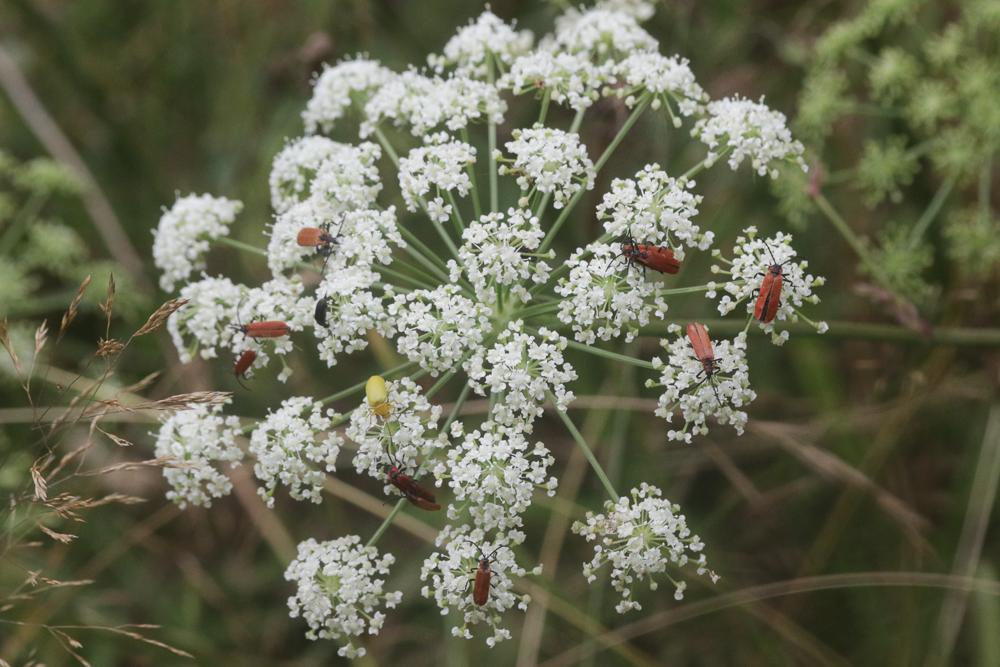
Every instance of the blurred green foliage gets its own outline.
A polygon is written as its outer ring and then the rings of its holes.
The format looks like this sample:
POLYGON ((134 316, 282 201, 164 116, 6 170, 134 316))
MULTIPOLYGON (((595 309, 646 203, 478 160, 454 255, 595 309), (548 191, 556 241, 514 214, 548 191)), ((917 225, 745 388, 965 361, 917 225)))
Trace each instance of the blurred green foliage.
MULTIPOLYGON (((781 350, 758 347, 752 366, 761 397, 751 417, 763 426, 739 440, 726 435, 694 447, 663 444, 660 422, 648 414, 592 413, 592 443, 622 484, 649 478, 676 500, 709 546, 726 591, 820 572, 951 570, 998 371, 996 352, 837 339, 795 339, 781 350), (857 468, 922 520, 888 510, 885 499, 815 452, 857 468)), ((946 324, 996 324, 999 239, 991 165, 1000 132, 997 54, 1000 11, 988 0, 937 3, 888 0, 866 2, 662 1, 648 28, 668 51, 690 58, 695 75, 713 96, 739 92, 797 117, 796 130, 825 168, 824 191, 869 243, 891 286, 946 324), (937 224, 911 234, 941 188, 951 181, 954 191, 937 224)), ((302 132, 299 116, 319 64, 366 50, 396 68, 421 61, 482 6, 456 0, 377 0, 161 2, 10 0, 0 5, 0 45, 14 55, 49 112, 80 152, 145 257, 161 207, 179 191, 212 192, 246 202, 234 235, 254 244, 270 215, 265 184, 271 159, 286 139, 302 132)), ((197 664, 286 665, 337 664, 335 644, 305 641, 303 624, 286 616, 283 543, 371 531, 378 521, 353 505, 333 499, 296 514, 287 502, 274 516, 296 518, 282 528, 237 495, 207 511, 179 512, 166 503, 157 471, 131 471, 93 482, 150 499, 138 508, 102 508, 72 545, 44 545, 49 576, 95 579, 93 586, 52 593, 30 612, 31 621, 85 624, 158 623, 158 637, 197 655, 197 664)), ((629 643, 659 664, 915 664, 934 652, 942 591, 909 587, 834 590, 744 604, 641 635, 629 643)), ((80 321, 50 362, 69 371, 84 368, 104 325, 96 306, 113 262, 72 193, 56 192, 51 161, 33 161, 43 150, 6 98, 0 96, 0 221, 12 220, 42 190, 47 201, 0 264, 0 313, 57 322, 83 274, 95 275, 80 321)), ((850 287, 865 276, 851 250, 821 218, 808 192, 810 176, 775 181, 781 191, 719 171, 698 188, 706 196, 701 219, 724 240, 751 223, 770 231, 791 220, 802 253, 828 281, 823 306, 830 320, 892 321, 883 304, 858 298, 850 287)), ((370 648, 369 664, 515 664, 520 634, 491 652, 478 643, 450 640, 434 606, 419 598, 418 571, 427 545, 401 531, 391 531, 399 561, 391 577, 407 601, 370 648)), ((571 536, 541 583, 609 629, 677 607, 669 594, 645 595, 643 613, 620 618, 587 587, 578 570, 587 547, 571 536)), ((165 371, 149 392, 161 396, 195 386, 236 390, 225 364, 177 367, 163 335, 129 353, 122 382, 165 371)), ((978 593, 967 609, 953 661, 973 665, 997 655, 997 597, 978 593)), ((191 664, 160 649, 106 633, 80 632, 84 655, 95 665, 191 664)), ((33 626, 0 625, 0 656, 13 663, 72 664, 56 639, 33 626)), ((656 118, 619 153, 674 168, 692 162, 656 118)), ((8 423, 0 435, 2 489, 21 483, 9 470, 26 468, 30 425, 8 423)), ((367 354, 333 374, 296 374, 285 392, 325 394, 371 371, 367 354)), ((549 28, 556 6, 525 0, 497 0, 493 11, 539 32, 549 28)), ((588 639, 575 625, 549 613, 539 652, 543 660, 588 639)), ((137 306, 118 313, 132 330, 163 297, 126 288, 137 306)), ((229 274, 251 284, 264 276, 264 265, 247 256, 229 254, 209 260, 239 263, 229 274)), ((579 395, 606 392, 607 367, 580 363, 579 395)), ((271 403, 269 380, 236 397, 244 414, 259 414, 271 403)), ((562 466, 573 450, 555 423, 538 428, 562 466)), ((982 577, 995 577, 998 527, 995 516, 985 537, 982 577)), ((556 511, 541 503, 527 516, 529 534, 543 535, 556 511)), ((616 120, 613 110, 597 109, 591 142, 605 141, 616 120)), ((602 497, 594 479, 586 478, 575 503, 593 509, 602 497)), ((711 315, 703 298, 672 302, 672 313, 711 315)), ((121 434, 144 448, 150 424, 125 424, 121 434)), ((621 395, 643 395, 641 378, 623 377, 621 395)), ((590 665, 629 664, 621 655, 605 650, 590 665)), ((3 384, 4 405, 23 405, 20 389, 3 384)), ((597 221, 581 218, 578 238, 590 238, 597 221)), ((709 258, 693 258, 684 271, 705 271, 709 258)), ((692 589, 687 604, 715 594, 692 589)), ((145 458, 149 450, 105 454, 145 458)))

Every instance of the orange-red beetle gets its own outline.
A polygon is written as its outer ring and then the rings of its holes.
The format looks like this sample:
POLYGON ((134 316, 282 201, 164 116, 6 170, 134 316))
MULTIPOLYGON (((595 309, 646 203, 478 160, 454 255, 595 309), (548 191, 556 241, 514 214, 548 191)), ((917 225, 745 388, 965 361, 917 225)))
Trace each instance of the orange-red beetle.
POLYGON ((275 338, 282 337, 289 334, 290 328, 287 323, 280 321, 257 321, 239 327, 242 332, 247 336, 253 338, 275 338))
POLYGON ((701 382, 709 381, 718 402, 722 403, 715 385, 714 376, 718 371, 718 360, 715 356, 711 340, 706 327, 700 323, 692 323, 687 325, 687 335, 696 356, 702 366, 702 373, 705 377, 701 382))
POLYGON ((252 350, 245 350, 236 361, 234 365, 233 372, 238 382, 246 388, 242 383, 242 379, 246 378, 246 373, 250 370, 258 355, 256 351, 252 350))
POLYGON ((326 229, 319 227, 306 227, 299 230, 297 234, 297 245, 304 247, 315 247, 319 255, 327 257, 332 254, 333 248, 336 244, 337 240, 336 236, 330 233, 326 229))
POLYGON ((637 264, 661 273, 672 274, 678 273, 680 269, 680 261, 675 258, 673 249, 665 246, 657 246, 649 244, 640 244, 630 240, 630 242, 622 243, 621 247, 622 253, 629 265, 637 264))
POLYGON ((434 494, 424 488, 411 477, 403 473, 398 466, 392 465, 387 474, 388 482, 396 487, 406 499, 419 508, 428 511, 436 511, 442 508, 436 501, 434 494))
POLYGON ((768 266, 767 272, 764 274, 762 282, 758 292, 754 308, 754 318, 763 323, 768 323, 774 320, 779 306, 784 277, 783 272, 783 264, 777 262, 774 255, 769 246, 765 243, 772 260, 772 264, 768 266))
POLYGON ((479 606, 483 606, 488 602, 491 588, 493 572, 491 566, 494 556, 501 546, 497 546, 491 554, 487 557, 480 547, 480 557, 476 571, 473 588, 473 602, 479 606))

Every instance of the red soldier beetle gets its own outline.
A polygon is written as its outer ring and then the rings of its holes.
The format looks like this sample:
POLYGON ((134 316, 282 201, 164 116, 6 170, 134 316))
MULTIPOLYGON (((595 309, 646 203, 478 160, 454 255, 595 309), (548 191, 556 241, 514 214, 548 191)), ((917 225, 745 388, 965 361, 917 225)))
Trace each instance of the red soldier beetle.
POLYGON ((290 328, 286 322, 278 320, 255 321, 243 326, 239 319, 239 312, 241 308, 242 299, 240 303, 237 307, 236 314, 237 324, 233 325, 246 336, 254 339, 263 338, 277 338, 285 336, 290 333, 290 328))
POLYGON ((754 307, 754 318, 765 324, 773 321, 780 305, 781 292, 784 279, 783 266, 793 260, 788 260, 783 263, 778 263, 769 245, 764 242, 772 261, 763 277, 761 285, 757 292, 756 301, 754 307))
POLYGON ((441 509, 441 505, 437 503, 434 494, 423 487, 411 477, 402 472, 399 466, 392 465, 387 474, 387 480, 401 492, 404 497, 417 507, 426 511, 437 511, 441 509))
POLYGON ((470 540, 466 540, 479 549, 480 556, 475 573, 473 589, 473 601, 476 605, 481 606, 487 604, 492 586, 492 578, 493 572, 491 567, 494 557, 498 550, 504 545, 499 545, 487 556, 480 545, 476 544, 470 540))
POLYGON ((324 257, 328 257, 333 252, 333 248, 337 242, 337 237, 322 227, 304 227, 298 231, 296 239, 298 245, 302 247, 315 247, 317 254, 324 257))
POLYGON ((631 235, 620 238, 621 253, 617 258, 624 258, 629 269, 640 265, 645 273, 646 268, 665 274, 677 274, 681 266, 680 261, 675 256, 674 250, 667 246, 658 246, 650 244, 638 243, 631 235))
POLYGON ((258 356, 256 351, 248 349, 242 353, 235 363, 233 371, 236 378, 240 385, 247 389, 241 380, 246 378, 246 374, 251 368, 258 356))
POLYGON ((706 327, 700 323, 692 323, 687 325, 687 335, 696 357, 701 364, 704 378, 695 388, 708 380, 717 400, 721 407, 722 402, 719 396, 714 380, 715 374, 719 371, 718 360, 715 356, 711 340, 706 327))

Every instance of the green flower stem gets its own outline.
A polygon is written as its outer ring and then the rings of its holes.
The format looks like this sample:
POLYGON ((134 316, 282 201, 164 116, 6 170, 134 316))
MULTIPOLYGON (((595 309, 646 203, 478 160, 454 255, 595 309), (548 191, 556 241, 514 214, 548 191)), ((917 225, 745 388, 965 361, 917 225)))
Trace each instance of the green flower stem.
POLYGON ((460 366, 456 364, 456 366, 444 373, 427 391, 425 395, 428 399, 438 393, 457 372, 460 366))
POLYGON ((419 278, 430 284, 432 284, 442 279, 437 276, 426 271, 417 266, 410 263, 402 259, 396 258, 393 263, 395 265, 409 270, 419 278))
POLYGON ((582 124, 586 109, 582 109, 577 111, 575 115, 568 131, 572 133, 576 133, 579 129, 582 124))
MULTIPOLYGON (((616 502, 621 498, 615 489, 607 475, 583 437, 566 412, 556 408, 556 412, 562 420, 570 434, 581 450, 602 483, 612 502, 616 502)), ((549 400, 555 403, 555 397, 549 392, 549 400)))
POLYGON ((450 426, 458 416, 470 393, 472 386, 466 383, 463 388, 450 413, 440 430, 442 432, 447 433, 450 426))
MULTIPOLYGON (((439 235, 453 257, 457 260, 459 259, 458 249, 448 234, 444 229, 442 225, 434 221, 429 221, 439 235)), ((427 210, 422 199, 421 200, 421 206, 423 206, 425 211, 427 210)))
MULTIPOLYGON (((367 379, 320 400, 319 402, 325 405, 342 399, 364 390, 367 379)), ((416 362, 407 361, 380 374, 386 378, 390 378, 396 375, 407 372, 417 365, 416 362)))
MULTIPOLYGON (((467 164, 466 169, 470 179, 471 185, 470 189, 475 213, 477 219, 481 217, 483 213, 479 195, 476 172, 474 164, 467 164)), ((462 128, 461 133, 463 142, 472 146, 467 128, 462 128)))
POLYGON ((401 280, 405 281, 419 289, 434 289, 433 285, 424 282, 418 279, 390 268, 375 261, 371 266, 372 269, 382 274, 401 280))
POLYGON ((863 240, 853 230, 822 193, 818 193, 813 199, 820 210, 851 247, 866 267, 871 275, 894 294, 891 283, 870 253, 863 240))
POLYGON ((912 229, 910 235, 909 244, 911 250, 914 250, 919 243, 928 228, 937 216, 950 193, 955 185, 957 178, 953 175, 943 183, 926 209, 912 229))
POLYGON ((220 237, 212 240, 214 242, 223 245, 229 246, 240 250, 265 257, 269 256, 266 250, 228 237, 220 237))
MULTIPOLYGON (((446 265, 442 259, 425 244, 411 231, 403 225, 397 226, 406 242, 413 248, 406 248, 407 252, 430 270, 435 275, 441 280, 448 281, 448 276, 446 272, 446 265)), ((438 224, 433 222, 430 224, 438 224)))
POLYGON ((461 239, 465 228, 460 209, 453 193, 448 189, 447 196, 452 209, 452 219, 458 238, 461 239))
MULTIPOLYGON (((488 125, 489 174, 490 202, 491 212, 497 212, 499 208, 498 201, 498 175, 496 158, 494 153, 496 149, 497 141, 497 131, 495 122, 490 118, 488 125)), ((488 84, 493 85, 495 76, 493 58, 488 58, 488 84)))
POLYGON ((538 120, 536 121, 538 125, 543 125, 546 119, 550 101, 551 93, 551 89, 546 89, 542 98, 538 120))
POLYGON ((711 164, 707 164, 704 159, 693 166, 688 170, 679 178, 677 180, 682 181, 692 179, 703 171, 710 168, 725 158, 732 149, 728 146, 718 154, 711 164))
POLYGON ((408 502, 405 497, 399 499, 393 508, 385 518, 375 532, 365 544, 365 547, 370 547, 375 545, 391 524, 397 515, 402 509, 404 505, 408 502))
POLYGON ((388 156, 398 171, 399 163, 399 159, 398 155, 386 136, 385 135, 380 127, 375 127, 374 134, 388 156))
MULTIPOLYGON (((650 102, 650 98, 646 96, 637 105, 595 164, 595 172, 600 172, 615 150, 637 121, 650 102)), ((556 235, 586 191, 585 189, 580 189, 570 200, 563 209, 546 236, 537 252, 545 252, 551 245, 556 235)), ((582 119, 582 114, 578 113, 577 117, 582 119)))
POLYGON ((612 360, 630 364, 644 368, 651 369, 655 368, 651 362, 635 358, 625 355, 613 352, 582 343, 571 340, 567 340, 568 347, 606 358, 612 360))
POLYGON ((558 310, 560 301, 552 301, 546 303, 536 304, 515 312, 510 315, 510 320, 526 319, 540 315, 556 312, 558 310))

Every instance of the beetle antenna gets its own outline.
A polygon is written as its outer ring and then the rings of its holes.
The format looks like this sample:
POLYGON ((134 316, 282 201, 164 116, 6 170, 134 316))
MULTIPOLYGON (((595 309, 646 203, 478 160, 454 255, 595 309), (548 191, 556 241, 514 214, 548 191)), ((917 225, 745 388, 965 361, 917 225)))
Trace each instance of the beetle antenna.
POLYGON ((761 239, 762 243, 765 245, 772 260, 772 264, 776 264, 781 265, 777 261, 775 256, 770 246, 765 239, 761 239))

